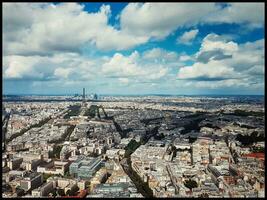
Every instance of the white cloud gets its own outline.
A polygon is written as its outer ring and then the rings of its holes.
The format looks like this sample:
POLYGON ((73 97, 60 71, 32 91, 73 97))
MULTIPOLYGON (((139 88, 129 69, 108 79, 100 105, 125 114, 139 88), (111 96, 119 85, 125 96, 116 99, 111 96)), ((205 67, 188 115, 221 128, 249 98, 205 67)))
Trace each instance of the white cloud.
POLYGON ((46 69, 41 63, 46 59, 39 56, 26 57, 22 56, 6 56, 8 57, 3 57, 4 71, 4 78, 15 79, 25 78, 36 79, 42 79, 48 75, 50 70, 50 65, 46 66, 46 69))
POLYGON ((163 49, 159 48, 153 48, 153 49, 146 51, 143 53, 143 58, 148 59, 163 59, 167 61, 173 61, 178 59, 178 54, 175 52, 171 51, 167 51, 163 49))
POLYGON ((215 12, 209 14, 209 17, 206 17, 205 20, 206 22, 225 23, 236 23, 238 24, 247 23, 251 28, 256 27, 263 27, 264 21, 264 3, 254 2, 256 3, 249 2, 247 3, 229 3, 228 6, 215 12))
POLYGON ((192 60, 193 58, 185 53, 184 52, 182 53, 181 54, 174 51, 170 51, 160 48, 154 48, 143 52, 142 57, 144 60, 144 62, 150 62, 150 64, 155 63, 153 64, 158 66, 160 65, 165 67, 166 68, 176 68, 180 66, 184 66, 186 61, 192 60))
POLYGON ((264 74, 264 70, 263 65, 254 65, 253 67, 246 71, 248 73, 246 74, 254 75, 258 75, 262 76, 264 74))
POLYGON ((217 9, 214 3, 198 3, 190 4, 190 6, 186 3, 143 3, 145 4, 137 3, 129 3, 123 10, 120 17, 121 28, 127 32, 133 34, 137 36, 142 36, 144 35, 160 39, 165 37, 175 30, 179 27, 187 26, 191 26, 196 24, 208 13, 217 9))
POLYGON ((117 79, 120 80, 118 81, 124 84, 128 84, 129 83, 129 79, 127 78, 121 78, 117 79))
POLYGON ((232 79, 229 79, 225 80, 213 81, 212 83, 209 81, 205 81, 191 82, 187 82, 187 86, 199 88, 217 89, 224 88, 229 88, 234 89, 232 88, 249 87, 247 88, 251 87, 250 83, 246 80, 232 79))
POLYGON ((103 64, 102 71, 109 76, 139 76, 144 74, 144 70, 138 66, 137 61, 137 60, 139 56, 138 52, 134 51, 129 57, 126 57, 119 53, 114 54, 114 55, 108 62, 103 64))
POLYGON ((33 80, 38 80, 42 81, 45 80, 68 79, 79 79, 83 80, 88 79, 92 79, 96 73, 96 69, 98 65, 98 61, 89 60, 80 56, 79 54, 67 53, 62 54, 56 54, 52 57, 44 56, 3 56, 3 75, 4 79, 10 79, 33 80))
POLYGON ((223 52, 227 52, 231 53, 234 52, 238 50, 238 45, 232 41, 228 42, 218 35, 214 34, 208 34, 203 40, 200 50, 200 52, 207 51, 217 50, 219 49, 225 51, 223 52))
POLYGON ((185 54, 186 55, 181 55, 180 57, 180 61, 183 61, 181 62, 186 61, 193 59, 191 57, 185 54))
MULTIPOLYGON (((228 4, 226 8, 221 8, 213 3, 190 3, 190 7, 187 3, 130 3, 121 11, 120 18, 120 30, 108 24, 112 12, 109 5, 103 5, 98 12, 86 12, 83 5, 75 3, 49 4, 51 3, 3 3, 3 38, 4 54, 33 55, 44 55, 62 52, 79 52, 82 46, 87 46, 94 45, 101 50, 122 50, 129 49, 138 45, 147 43, 151 39, 163 39, 178 28, 195 26, 200 23, 245 23, 250 24, 253 28, 263 24, 264 14, 263 3, 228 4)), ((185 35, 185 40, 192 38, 195 32, 185 35)))
POLYGON ((224 38, 214 34, 208 34, 203 40, 200 49, 196 54, 197 61, 193 65, 181 67, 177 75, 178 79, 184 79, 195 80, 188 83, 189 85, 195 83, 196 87, 216 88, 231 87, 248 87, 246 88, 258 87, 258 88, 263 86, 264 69, 264 40, 255 41, 242 44, 238 44, 232 41, 226 41, 224 38))
POLYGON ((64 3, 51 6, 51 4, 42 4, 36 3, 32 4, 16 3, 13 4, 5 3, 3 5, 3 12, 4 24, 3 22, 5 54, 15 54, 32 55, 34 54, 45 55, 49 53, 60 52, 79 52, 81 47, 86 45, 95 44, 98 49, 103 50, 121 50, 130 48, 139 44, 147 42, 148 38, 146 36, 138 37, 127 34, 120 30, 118 30, 108 24, 109 17, 111 14, 110 5, 103 5, 97 13, 89 13, 83 10, 85 8, 81 5, 76 3, 64 3))
MULTIPOLYGON (((109 22, 112 12, 109 5, 104 5, 96 12, 85 11, 83 5, 75 3, 52 4, 48 3, 3 3, 3 79, 35 80, 39 81, 52 80, 70 85, 80 81, 100 82, 104 84, 110 80, 114 83, 122 83, 121 85, 144 83, 158 86, 160 81, 173 86, 170 77, 175 76, 186 82, 187 79, 196 80, 191 82, 204 87, 212 82, 217 87, 223 87, 223 83, 230 86, 235 85, 255 87, 263 82, 264 66, 264 39, 242 44, 235 43, 232 36, 220 36, 212 33, 205 37, 198 52, 194 55, 180 54, 160 48, 154 48, 141 53, 134 51, 129 56, 121 52, 114 53, 113 56, 106 56, 82 55, 80 50, 86 47, 105 51, 110 50, 123 50, 130 49, 138 45, 146 43, 151 40, 161 40, 180 28, 185 28, 189 29, 200 24, 211 23, 238 23, 250 28, 263 26, 264 12, 263 3, 227 4, 225 8, 213 3, 191 3, 189 7, 187 3, 130 3, 121 12, 118 26, 112 26, 109 22), (189 66, 185 65, 189 60, 196 62, 189 66), (181 65, 180 69, 177 76, 177 70, 181 65)), ((198 28, 185 33, 180 40, 188 45, 198 34, 198 28)))
POLYGON ((160 39, 164 38, 177 29, 184 27, 191 27, 198 24, 209 23, 229 23, 246 24, 252 28, 254 27, 263 26, 264 22, 264 3, 235 3, 227 4, 227 6, 222 8, 221 6, 214 3, 142 3, 129 3, 123 10, 120 16, 121 27, 125 32, 139 36, 148 36, 151 38, 160 39))
POLYGON ((145 76, 149 79, 153 79, 152 80, 158 79, 163 77, 168 73, 168 69, 167 68, 159 67, 159 68, 155 70, 152 70, 150 71, 154 73, 150 73, 146 75, 148 76, 145 76))
POLYGON ((208 64, 198 63, 193 64, 192 66, 188 66, 184 67, 179 70, 178 78, 183 79, 207 79, 211 79, 228 78, 232 76, 234 71, 234 69, 230 67, 224 65, 218 61, 210 61, 208 64))
POLYGON ((243 47, 245 48, 243 49, 252 50, 262 50, 264 47, 264 39, 262 39, 252 42, 245 42, 247 43, 240 45, 243 47))
POLYGON ((203 39, 199 52, 196 53, 196 59, 200 62, 206 63, 210 60, 220 60, 228 58, 232 58, 232 55, 236 52, 238 51, 238 44, 232 41, 227 41, 224 36, 220 36, 216 34, 210 33, 212 34, 209 34, 203 39))
POLYGON ((71 68, 63 68, 59 67, 61 68, 56 68, 54 72, 54 75, 60 78, 64 78, 67 79, 72 70, 71 68))
POLYGON ((143 59, 137 51, 134 51, 131 55, 127 56, 125 56, 119 53, 114 54, 114 56, 108 61, 104 63, 102 67, 102 71, 107 77, 111 77, 132 78, 144 81, 145 80, 152 80, 159 79, 163 77, 167 74, 168 70, 167 67, 164 67, 159 64, 155 65, 154 63, 148 62, 143 62, 143 59))
POLYGON ((177 39, 177 43, 180 43, 188 45, 193 43, 192 42, 195 38, 199 31, 198 29, 194 29, 189 31, 188 31, 183 34, 183 35, 178 38, 177 39))
POLYGON ((125 84, 133 80, 137 80, 137 82, 144 81, 151 81, 163 78, 169 73, 169 64, 167 63, 165 67, 161 64, 156 64, 152 61, 144 61, 143 57, 136 50, 128 56, 119 53, 115 53, 112 57, 102 57, 94 58, 84 57, 76 53, 67 53, 55 54, 52 56, 4 56, 3 69, 3 76, 5 80, 15 79, 20 80, 45 81, 52 80, 54 81, 59 80, 66 82, 77 81, 96 81, 102 79, 113 79, 125 84))

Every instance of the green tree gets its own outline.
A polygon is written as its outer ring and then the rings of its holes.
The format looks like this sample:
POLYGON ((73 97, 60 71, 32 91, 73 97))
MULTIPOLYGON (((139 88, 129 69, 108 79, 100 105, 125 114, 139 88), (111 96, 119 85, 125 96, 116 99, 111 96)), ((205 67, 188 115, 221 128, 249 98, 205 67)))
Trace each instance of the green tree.
POLYGON ((197 139, 198 138, 189 136, 188 139, 189 139, 189 143, 194 143, 197 139))
POLYGON ((49 177, 54 176, 52 174, 48 174, 44 173, 43 176, 43 180, 46 182, 49 177))
POLYGON ((191 190, 193 189, 191 188, 196 188, 198 185, 196 181, 189 179, 190 180, 186 180, 184 183, 185 186, 191 190))
POLYGON ((70 190, 70 196, 75 196, 78 191, 79 191, 79 187, 77 185, 73 185, 75 186, 70 190))
POLYGON ((60 189, 57 190, 57 194, 60 196, 65 196, 65 194, 64 190, 60 188, 60 189))
POLYGON ((126 152, 125 153, 125 157, 129 157, 141 144, 140 142, 136 142, 135 140, 131 140, 127 146, 125 148, 126 152))
POLYGON ((71 190, 67 190, 66 193, 67 196, 73 196, 71 194, 71 190))
POLYGON ((53 152, 54 158, 60 158, 60 152, 63 146, 58 146, 58 145, 54 147, 53 152))
POLYGON ((56 189, 53 189, 49 194, 50 196, 54 197, 58 196, 57 195, 56 189))
POLYGON ((209 198, 209 195, 205 192, 206 193, 203 193, 198 197, 203 198, 209 198))

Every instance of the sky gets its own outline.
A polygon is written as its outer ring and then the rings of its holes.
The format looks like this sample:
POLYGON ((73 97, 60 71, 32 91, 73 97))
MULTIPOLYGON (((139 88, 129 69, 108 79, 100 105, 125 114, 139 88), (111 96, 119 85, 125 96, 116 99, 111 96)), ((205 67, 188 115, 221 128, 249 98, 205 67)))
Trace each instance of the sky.
POLYGON ((217 94, 228 95, 236 94, 241 95, 264 95, 264 3, 99 3, 3 3, 3 63, 2 67, 3 94, 71 94, 82 93, 82 88, 86 88, 86 93, 133 95, 156 94, 189 95, 217 94))

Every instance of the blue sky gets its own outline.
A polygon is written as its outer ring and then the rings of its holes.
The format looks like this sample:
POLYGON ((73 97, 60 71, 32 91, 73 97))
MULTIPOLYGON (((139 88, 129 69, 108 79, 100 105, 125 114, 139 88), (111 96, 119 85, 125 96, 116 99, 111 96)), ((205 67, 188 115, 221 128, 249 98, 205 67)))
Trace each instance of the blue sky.
POLYGON ((109 94, 188 94, 264 94, 264 3, 229 3, 225 4, 213 3, 73 3, 28 3, 3 3, 3 94, 68 94, 81 93, 83 86, 87 89, 88 93, 109 94))

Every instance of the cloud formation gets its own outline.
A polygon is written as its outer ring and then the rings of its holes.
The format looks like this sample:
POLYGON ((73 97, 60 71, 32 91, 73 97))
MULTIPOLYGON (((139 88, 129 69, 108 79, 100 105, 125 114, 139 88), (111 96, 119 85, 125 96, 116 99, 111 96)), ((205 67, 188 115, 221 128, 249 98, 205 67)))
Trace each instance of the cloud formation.
POLYGON ((238 44, 232 41, 226 41, 225 38, 215 34, 208 34, 203 40, 199 51, 195 55, 196 61, 193 65, 181 67, 177 75, 179 79, 183 79, 199 81, 195 84, 199 87, 207 87, 213 88, 221 86, 225 83, 225 86, 244 86, 248 87, 253 85, 256 81, 263 88, 264 66, 264 47, 263 49, 264 40, 258 40, 254 42, 243 43, 238 45, 238 44))
POLYGON ((252 3, 253 2, 249 2, 247 3, 228 3, 225 8, 224 6, 222 9, 217 10, 217 12, 213 12, 209 14, 209 17, 205 18, 206 23, 207 22, 216 23, 231 23, 242 24, 246 24, 251 28, 259 27, 263 27, 264 23, 264 7, 262 3, 258 2, 252 3))
POLYGON ((177 39, 177 43, 185 44, 186 45, 190 45, 197 35, 199 31, 198 29, 194 29, 189 31, 188 31, 183 34, 183 35, 178 38, 177 39))
POLYGON ((161 88, 166 92, 170 87, 175 92, 185 86, 200 88, 244 87, 249 88, 263 88, 264 62, 264 38, 256 41, 253 39, 237 40, 236 34, 231 33, 220 35, 212 33, 205 35, 199 48, 195 38, 201 40, 204 34, 202 30, 205 25, 210 26, 220 24, 236 25, 246 32, 263 28, 264 22, 264 3, 228 3, 224 5, 213 3, 187 3, 129 3, 116 14, 116 26, 111 22, 114 11, 110 5, 102 5, 94 11, 89 11, 83 4, 73 3, 3 3, 3 81, 27 81, 34 87, 38 87, 43 84, 52 85, 56 83, 61 86, 75 86, 79 83, 99 86, 110 89, 116 85, 120 88, 132 87, 135 91, 161 88), (177 43, 192 46, 175 45, 177 43))
MULTIPOLYGON (((34 55, 43 55, 52 54, 56 52, 79 52, 82 46, 93 45, 100 50, 126 50, 148 42, 152 39, 163 39, 179 28, 186 27, 190 27, 202 23, 245 23, 252 27, 263 26, 264 10, 262 3, 246 3, 240 4, 233 3, 223 8, 213 3, 192 3, 189 7, 187 3, 130 3, 121 11, 120 18, 120 30, 108 24, 112 12, 109 5, 102 5, 98 12, 86 12, 83 5, 75 3, 51 4, 47 3, 3 3, 3 42, 5 54, 34 55), (159 17, 158 13, 162 13, 162 11, 168 11, 163 14, 159 17), (257 10, 257 12, 249 12, 252 10, 257 10)), ((198 30, 192 30, 181 37, 181 42, 188 42, 196 36, 198 30)))
POLYGON ((83 10, 84 6, 76 3, 50 4, 43 4, 5 3, 3 6, 3 13, 4 19, 3 26, 4 34, 4 52, 7 54, 34 55, 45 55, 60 52, 79 52, 84 45, 93 45, 101 50, 120 50, 127 49, 147 41, 147 36, 138 37, 127 34, 120 30, 118 30, 108 24, 109 17, 111 14, 110 5, 103 5, 97 13, 89 13, 83 10))

